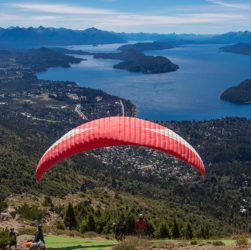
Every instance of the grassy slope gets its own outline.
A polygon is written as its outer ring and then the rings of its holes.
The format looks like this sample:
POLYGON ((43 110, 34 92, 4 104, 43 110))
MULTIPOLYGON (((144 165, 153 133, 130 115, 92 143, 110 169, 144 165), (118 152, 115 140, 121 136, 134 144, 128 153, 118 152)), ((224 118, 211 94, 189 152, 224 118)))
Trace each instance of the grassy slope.
MULTIPOLYGON (((47 235, 45 239, 47 250, 51 250, 55 249, 60 250, 78 250, 82 249, 97 250, 107 250, 112 248, 116 243, 115 241, 102 239, 94 239, 78 238, 63 236, 59 236, 47 235)), ((19 250, 23 250, 26 248, 22 248, 19 250)))
MULTIPOLYGON (((54 236, 50 235, 48 236, 47 236, 45 240, 46 240, 47 249, 50 250, 56 249, 59 250, 72 250, 70 249, 78 250, 82 249, 97 250, 107 250, 112 248, 116 243, 116 242, 111 240, 97 239, 87 239, 75 238, 63 236, 54 236)), ((171 240, 156 240, 152 242, 154 247, 159 247, 169 245, 167 244, 174 245, 179 245, 183 243, 183 245, 185 245, 189 244, 189 241, 171 240)), ((235 243, 235 241, 231 239, 220 239, 224 244, 228 246, 236 244, 235 243)), ((206 243, 215 241, 217 240, 208 240, 206 241, 198 241, 199 244, 206 244, 206 243)), ((249 242, 251 245, 251 238, 249 238, 249 242)))
MULTIPOLYGON (((51 197, 53 204, 57 207, 63 206, 66 207, 70 201, 73 205, 77 205, 87 201, 91 201, 91 205, 94 209, 101 208, 110 211, 118 220, 118 211, 126 211, 126 206, 136 211, 136 214, 143 211, 147 219, 150 219, 156 222, 156 225, 159 225, 161 220, 164 218, 169 221, 172 222, 176 215, 179 218, 183 218, 183 210, 179 208, 174 208, 167 202, 169 201, 151 199, 143 196, 135 195, 125 192, 119 192, 119 193, 114 190, 105 187, 99 186, 92 190, 88 190, 74 194, 70 194, 62 198, 56 197, 51 197)), ((25 203, 29 204, 30 206, 34 205, 45 211, 49 212, 50 207, 44 207, 42 203, 43 203, 44 199, 41 194, 40 198, 25 194, 26 195, 13 195, 7 199, 7 203, 11 206, 16 208, 20 206, 25 203)), ((204 220, 205 222, 209 222, 213 223, 213 218, 209 217, 207 218, 203 218, 203 215, 195 215, 187 211, 186 216, 188 218, 192 221, 195 228, 199 229, 199 220, 204 220)), ((58 215, 55 214, 55 217, 50 217, 50 223, 51 227, 48 232, 53 232, 51 231, 55 226, 55 219, 58 220, 58 215)), ((30 223, 27 220, 24 224, 25 225, 30 223)), ((220 221, 216 221, 215 223, 220 223, 220 221)))
POLYGON ((63 250, 74 249, 76 250, 85 248, 86 249, 98 250, 99 249, 106 250, 111 248, 115 243, 114 241, 108 240, 95 240, 89 239, 73 238, 67 237, 51 236, 47 236, 46 239, 47 248, 48 250, 53 249, 63 250))
MULTIPOLYGON (((8 121, 1 120, 0 123, 0 162, 0 187, 1 191, 0 195, 4 194, 8 195, 12 193, 47 194, 47 195, 64 197, 68 194, 75 193, 80 190, 81 185, 88 179, 93 179, 97 181, 96 185, 100 187, 93 192, 84 194, 84 200, 91 199, 94 207, 98 205, 103 208, 111 207, 118 211, 125 208, 127 204, 129 208, 135 208, 136 212, 144 211, 145 215, 158 220, 164 213, 166 221, 172 221, 175 216, 184 222, 192 221, 197 229, 201 222, 210 224, 217 228, 218 231, 216 235, 220 236, 219 233, 225 234, 231 232, 228 219, 229 215, 223 218, 222 211, 228 210, 232 203, 236 205, 233 215, 239 211, 239 201, 243 198, 248 199, 248 189, 244 189, 243 185, 248 181, 245 175, 248 175, 248 168, 244 169, 245 164, 235 164, 233 169, 232 165, 225 169, 220 166, 212 168, 207 171, 212 172, 209 176, 209 181, 205 183, 198 181, 194 183, 186 182, 179 182, 177 178, 172 178, 167 176, 165 182, 157 179, 155 182, 151 176, 143 182, 136 176, 129 176, 104 165, 89 155, 82 155, 75 157, 63 162, 49 172, 39 186, 34 181, 34 170, 39 157, 58 135, 58 131, 53 125, 45 123, 33 124, 22 122, 18 127, 8 121), (121 189, 112 188, 112 179, 118 180, 117 183, 121 183, 125 188, 121 189), (119 193, 119 198, 115 198, 115 194, 105 193, 104 186, 119 193), (242 170, 247 172, 244 176, 239 174, 242 170), (204 196, 206 192, 211 199, 204 196), (209 206, 209 201, 214 206, 209 206), (243 189, 247 193, 242 193, 243 189), (213 210, 212 207, 219 210, 213 210), (126 190, 125 194, 121 193, 126 190)), ((242 124, 246 132, 251 124, 247 121, 236 120, 235 123, 242 124)), ((71 194, 66 200, 66 205, 70 201, 76 205, 79 202, 73 202, 73 198, 71 194)), ((196 124, 193 128, 195 132, 199 128, 207 125, 203 124, 196 124)), ((232 130, 237 131, 236 126, 229 122, 231 125, 232 130)), ((247 219, 241 216, 239 224, 243 225, 242 221, 247 219)), ((214 144, 214 141, 206 144, 214 144)), ((62 199, 58 203, 62 205, 62 199)), ((60 127, 59 132, 63 129, 60 127)), ((193 145, 197 145, 194 141, 193 145)))

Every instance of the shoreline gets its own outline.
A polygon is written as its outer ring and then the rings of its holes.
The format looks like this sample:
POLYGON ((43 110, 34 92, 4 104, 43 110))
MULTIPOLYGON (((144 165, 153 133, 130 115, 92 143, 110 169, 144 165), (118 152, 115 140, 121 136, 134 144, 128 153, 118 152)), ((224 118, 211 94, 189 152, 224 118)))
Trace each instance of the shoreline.
MULTIPOLYGON (((131 101, 135 107, 135 109, 134 116, 145 119, 150 120, 159 120, 183 122, 184 121, 199 121, 197 122, 203 121, 207 121, 214 120, 223 119, 227 117, 235 117, 242 118, 251 119, 251 117, 248 116, 244 114, 242 110, 238 111, 228 114, 228 111, 223 114, 219 113, 212 117, 212 116, 206 114, 206 115, 198 113, 198 115, 196 115, 196 114, 191 117, 187 117, 185 113, 184 115, 185 119, 181 117, 182 114, 179 115, 179 111, 177 112, 177 116, 175 112, 170 112, 169 115, 165 115, 164 110, 160 110, 160 115, 150 115, 144 116, 146 115, 139 115, 141 114, 140 107, 134 103, 130 97, 122 97, 118 93, 117 97, 118 96, 121 98, 126 99, 131 101)), ((101 87, 100 88, 96 88, 91 86, 90 88, 95 89, 99 89, 103 90, 101 85, 101 87)), ((82 87, 80 82, 75 81, 73 82, 77 82, 78 86, 82 87)), ((73 56, 77 58, 78 52, 78 50, 77 53, 73 56)), ((50 78, 38 78, 47 80, 50 78)), ((74 67, 74 63, 73 66, 71 63, 70 68, 74 67)), ((110 92, 104 91, 107 93, 112 93, 112 89, 110 92)), ((89 53, 93 55, 94 53, 89 53)), ((38 73, 42 73, 44 72, 40 72, 38 73)), ((143 113, 145 113, 144 111, 143 109, 143 113)), ((231 107, 227 108, 230 109, 231 107)))

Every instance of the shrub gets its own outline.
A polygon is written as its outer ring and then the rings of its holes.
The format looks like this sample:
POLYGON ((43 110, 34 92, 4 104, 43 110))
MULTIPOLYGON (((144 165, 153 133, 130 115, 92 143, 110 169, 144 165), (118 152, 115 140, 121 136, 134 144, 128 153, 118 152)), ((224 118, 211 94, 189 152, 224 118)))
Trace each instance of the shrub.
POLYGON ((11 240, 9 236, 9 231, 7 228, 0 231, 0 249, 2 250, 6 250, 9 245, 11 240))
POLYGON ((37 230, 35 227, 27 227, 25 228, 21 228, 18 230, 18 234, 21 235, 35 235, 35 234, 37 230))
POLYGON ((83 221, 80 226, 80 231, 81 233, 90 232, 95 232, 96 230, 96 223, 92 214, 90 214, 87 219, 87 221, 83 221))
POLYGON ((98 237, 98 234, 95 232, 90 232, 92 231, 84 233, 84 237, 87 238, 94 238, 98 237))
POLYGON ((131 238, 125 241, 120 243, 112 248, 112 250, 137 250, 138 248, 146 250, 149 249, 151 249, 150 244, 147 240, 139 239, 135 238, 131 238))
POLYGON ((158 235, 160 238, 170 238, 170 234, 169 229, 166 223, 161 223, 159 230, 158 235))
POLYGON ((127 241, 125 242, 123 242, 113 247, 112 250, 137 250, 137 246, 133 244, 135 243, 127 241))
POLYGON ((192 239, 193 237, 193 230, 191 224, 188 223, 185 231, 185 238, 188 239, 192 239))
POLYGON ((235 240, 237 245, 248 245, 248 240, 247 235, 239 233, 235 234, 237 235, 234 235, 233 239, 235 240))
POLYGON ((236 240, 236 244, 239 245, 248 245, 248 239, 246 238, 240 238, 236 240))
POLYGON ((180 237, 180 227, 176 219, 175 219, 173 223, 172 234, 173 238, 175 238, 175 239, 180 237))
POLYGON ((53 204, 51 198, 49 196, 45 196, 42 204, 44 207, 53 207, 53 204))
POLYGON ((1 212, 6 208, 8 207, 7 203, 3 201, 0 200, 0 212, 1 212))
POLYGON ((132 242, 124 241, 126 242, 123 242, 117 245, 112 248, 114 250, 137 250, 137 247, 135 245, 134 246, 132 242))
POLYGON ((60 230, 65 230, 66 228, 64 223, 62 222, 64 221, 56 221, 56 228, 60 230))
POLYGON ((215 246, 221 246, 225 245, 225 243, 221 241, 217 240, 218 241, 214 241, 211 243, 215 246))
POLYGON ((189 243, 192 245, 197 245, 198 243, 198 241, 197 240, 193 240, 189 243))
POLYGON ((25 203, 26 204, 24 204, 17 209, 17 211, 20 215, 23 218, 29 220, 41 220, 44 215, 44 212, 36 207, 37 206, 30 206, 25 203))
POLYGON ((77 226, 77 222, 74 209, 72 204, 70 203, 69 203, 65 214, 64 221, 65 226, 69 228, 69 230, 75 229, 77 226))
POLYGON ((198 235, 199 237, 204 239, 208 239, 210 235, 210 229, 209 225, 202 225, 200 229, 200 231, 198 235))
POLYGON ((44 233, 54 235, 61 235, 59 236, 65 235, 69 237, 84 237, 82 236, 84 235, 79 232, 75 230, 63 229, 65 230, 59 229, 58 229, 54 226, 45 226, 44 229, 44 233))

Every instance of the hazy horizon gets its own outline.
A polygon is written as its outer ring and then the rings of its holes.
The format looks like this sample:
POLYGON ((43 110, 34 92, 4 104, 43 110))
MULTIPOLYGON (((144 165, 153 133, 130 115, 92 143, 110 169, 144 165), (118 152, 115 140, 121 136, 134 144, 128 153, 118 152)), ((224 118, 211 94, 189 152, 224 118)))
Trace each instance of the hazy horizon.
POLYGON ((38 0, 14 1, 8 2, 4 0, 0 0, 0 27, 6 28, 15 26, 28 27, 32 25, 36 27, 40 26, 53 27, 57 28, 62 27, 81 30, 91 27, 95 27, 99 29, 117 32, 129 32, 136 33, 140 32, 149 33, 169 34, 174 32, 180 34, 220 34, 232 31, 246 31, 251 25, 251 14, 250 16, 251 5, 250 1, 246 0, 178 0, 174 1, 158 0, 153 1, 145 0, 140 0, 136 1, 130 0, 88 0, 84 1, 76 0, 69 2, 65 0, 57 1, 59 0, 44 1, 38 0))
POLYGON ((16 28, 27 29, 31 28, 36 29, 40 28, 51 29, 68 29, 73 30, 82 31, 94 28, 99 30, 117 33, 128 33, 135 34, 140 33, 149 34, 168 35, 172 34, 181 35, 193 35, 210 36, 223 34, 227 33, 247 32, 251 32, 249 29, 243 30, 231 30, 225 31, 221 33, 190 33, 188 32, 184 33, 180 33, 173 31, 172 33, 171 31, 167 33, 153 32, 146 32, 138 31, 140 32, 130 31, 126 32, 122 31, 106 30, 97 28, 98 27, 91 26, 86 28, 80 29, 82 28, 76 29, 74 29, 65 27, 45 26, 41 25, 35 26, 26 26, 28 27, 22 26, 18 26, 18 25, 16 26, 12 26, 4 27, 0 26, 0 28, 7 29, 12 29, 16 28))

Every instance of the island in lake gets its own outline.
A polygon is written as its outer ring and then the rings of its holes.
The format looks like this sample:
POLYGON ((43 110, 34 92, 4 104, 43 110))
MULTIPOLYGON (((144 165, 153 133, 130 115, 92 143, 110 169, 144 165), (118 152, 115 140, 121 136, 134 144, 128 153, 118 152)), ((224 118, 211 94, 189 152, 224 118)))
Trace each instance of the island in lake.
POLYGON ((127 70, 131 72, 139 72, 147 74, 151 74, 166 73, 175 71, 179 69, 179 66, 171 62, 168 58, 161 56, 148 56, 143 53, 140 50, 130 46, 122 48, 123 49, 119 48, 120 52, 116 53, 95 53, 87 52, 80 50, 73 50, 62 48, 52 48, 55 52, 64 54, 85 55, 93 55, 97 59, 107 59, 120 60, 123 61, 118 63, 113 66, 116 70, 117 69, 127 70))
POLYGON ((128 49, 132 49, 132 48, 136 49, 140 51, 158 50, 160 50, 171 49, 177 47, 178 43, 178 41, 163 41, 161 42, 156 41, 152 42, 142 42, 133 44, 129 44, 123 45, 118 48, 118 50, 123 51, 128 49))
POLYGON ((227 52, 239 54, 246 55, 251 55, 251 43, 237 43, 237 44, 226 46, 221 48, 221 49, 223 52, 227 52))
POLYGON ((249 79, 242 82, 237 86, 229 88, 222 93, 220 97, 223 100, 235 103, 242 104, 251 104, 251 79, 249 79))
POLYGON ((168 59, 166 57, 160 56, 147 56, 140 51, 136 49, 132 48, 127 48, 118 53, 96 53, 94 54, 94 58, 96 58, 122 60, 123 61, 119 63, 115 65, 114 64, 114 68, 119 69, 125 69, 131 72, 139 72, 147 74, 149 74, 166 73, 178 70, 179 66, 173 63, 168 59))

